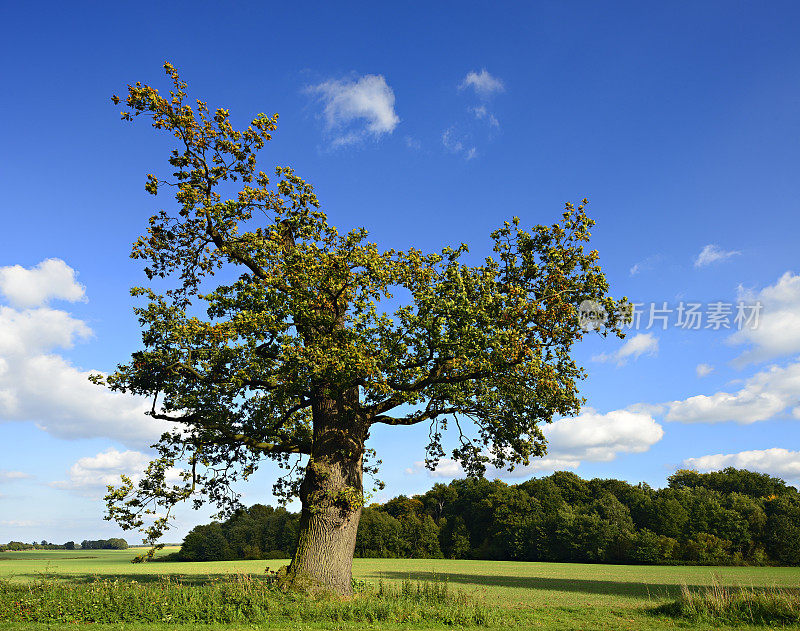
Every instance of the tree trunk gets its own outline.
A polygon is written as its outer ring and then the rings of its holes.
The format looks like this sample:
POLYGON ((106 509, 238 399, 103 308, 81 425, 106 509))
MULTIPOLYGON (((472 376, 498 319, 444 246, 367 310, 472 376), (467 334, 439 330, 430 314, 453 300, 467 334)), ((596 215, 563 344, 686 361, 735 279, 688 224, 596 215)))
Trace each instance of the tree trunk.
POLYGON ((302 507, 298 545, 283 582, 285 587, 311 593, 325 591, 343 595, 351 595, 352 563, 358 526, 363 504, 363 460, 366 431, 358 416, 358 389, 353 389, 335 398, 324 396, 316 397, 312 404, 314 431, 313 449, 300 490, 302 507))

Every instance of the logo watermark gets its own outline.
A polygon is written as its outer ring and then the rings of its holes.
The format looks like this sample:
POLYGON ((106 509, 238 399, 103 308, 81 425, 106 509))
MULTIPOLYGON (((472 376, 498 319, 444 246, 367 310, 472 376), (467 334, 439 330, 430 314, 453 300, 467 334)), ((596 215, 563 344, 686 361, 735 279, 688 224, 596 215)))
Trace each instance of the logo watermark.
POLYGON ((597 301, 588 299, 581 302, 578 309, 578 318, 581 328, 585 331, 599 330, 604 326, 608 318, 608 314, 602 304, 597 301))

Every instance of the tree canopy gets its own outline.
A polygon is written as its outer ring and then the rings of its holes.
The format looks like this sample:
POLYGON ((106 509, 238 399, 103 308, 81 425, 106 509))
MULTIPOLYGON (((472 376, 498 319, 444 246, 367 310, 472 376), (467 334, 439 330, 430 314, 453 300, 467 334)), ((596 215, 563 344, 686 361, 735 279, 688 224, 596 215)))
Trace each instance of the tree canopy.
MULTIPOLYGON (((623 303, 612 299, 595 250, 585 251, 593 221, 586 213, 586 203, 566 205, 558 222, 525 230, 516 216, 490 234, 493 253, 478 264, 468 264, 466 243, 436 251, 382 249, 368 240, 364 227, 341 232, 329 223, 311 185, 287 166, 276 167, 272 177, 257 169, 256 157, 276 128, 278 117, 258 114, 244 131, 235 129, 225 108, 211 111, 203 101, 190 101, 176 69, 167 62, 164 67, 173 84, 168 97, 141 82, 128 87, 122 119, 149 118, 153 128, 173 135, 178 147, 169 155, 170 179, 147 174, 145 189, 154 196, 164 189, 174 192, 175 210, 158 210, 133 248, 132 257, 143 260, 150 285, 131 290, 148 304, 135 310, 142 328, 143 348, 107 378, 93 377, 114 390, 150 397, 150 416, 176 423, 156 446, 160 455, 137 485, 129 479, 108 494, 109 516, 128 528, 144 528, 153 543, 168 525, 168 509, 181 499, 210 500, 229 513, 238 503, 231 484, 252 474, 264 458, 275 460, 291 473, 276 482, 275 492, 282 497, 300 495, 304 508, 298 555, 351 557, 363 498, 362 475, 370 426, 430 424, 426 464, 433 469, 444 454, 443 433, 452 425, 460 441, 452 453, 470 475, 480 475, 488 465, 501 468, 524 464, 547 451, 540 423, 578 413, 582 400, 575 385, 585 374, 571 356, 573 344, 585 334, 576 315, 580 302, 595 300, 609 316, 601 334, 618 333, 623 303), (224 268, 236 274, 230 283, 211 286, 211 277, 224 268), (345 523, 349 533, 336 549, 326 537, 345 523), (182 482, 170 482, 169 472, 182 464, 182 482), (146 524, 146 512, 166 509, 167 513, 146 524), (167 277, 173 283, 165 292, 156 291, 167 277), (391 299, 404 303, 389 309, 391 299)), ((296 556, 292 567, 339 591, 348 591, 345 579, 296 556)))

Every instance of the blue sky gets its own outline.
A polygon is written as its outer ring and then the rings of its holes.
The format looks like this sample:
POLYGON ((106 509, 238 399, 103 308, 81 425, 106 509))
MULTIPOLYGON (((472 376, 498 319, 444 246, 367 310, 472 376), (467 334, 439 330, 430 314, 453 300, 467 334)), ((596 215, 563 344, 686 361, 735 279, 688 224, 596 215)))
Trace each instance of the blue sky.
MULTIPOLYGON (((208 2, 157 4, 6 3, 2 11, 2 151, 0 166, 0 540, 80 540, 121 534, 102 518, 102 481, 141 469, 158 427, 141 415, 142 403, 106 393, 84 381, 89 370, 109 371, 139 345, 128 287, 145 282, 140 263, 128 259, 131 244, 166 198, 152 199, 143 189, 145 172, 164 173, 169 143, 143 125, 123 124, 109 98, 137 80, 167 89, 161 67, 165 59, 178 66, 193 96, 230 109, 235 122, 244 123, 258 112, 281 114, 278 131, 261 156, 261 167, 290 164, 314 185, 331 222, 343 229, 365 225, 381 247, 434 249, 467 242, 476 261, 490 252, 489 232, 516 214, 526 226, 557 220, 564 202, 588 197, 596 226, 592 237, 615 294, 648 305, 699 303, 704 314, 712 302, 762 304, 758 328, 714 328, 681 329, 672 311, 667 328, 641 326, 624 341, 588 339, 575 352, 590 374, 582 388, 590 407, 578 419, 558 421, 549 430, 551 455, 505 479, 512 481, 566 467, 585 477, 614 477, 661 486, 677 467, 716 468, 729 465, 759 469, 800 484, 800 267, 797 262, 800 101, 800 8, 793 2, 725 2, 692 3, 590 2, 356 4, 239 3, 236 7, 208 2)), ((371 445, 378 450, 387 487, 377 499, 420 491, 460 473, 451 462, 432 475, 420 467, 426 428, 376 428, 371 445)), ((245 489, 245 503, 269 502, 273 469, 266 467, 245 489)), ((172 541, 210 514, 181 510, 172 541)))

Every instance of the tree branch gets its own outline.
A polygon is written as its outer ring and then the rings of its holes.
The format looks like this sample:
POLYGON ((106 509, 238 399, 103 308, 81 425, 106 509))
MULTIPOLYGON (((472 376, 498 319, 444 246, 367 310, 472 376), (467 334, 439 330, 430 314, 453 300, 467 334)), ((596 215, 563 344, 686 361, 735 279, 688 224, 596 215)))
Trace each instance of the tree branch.
MULTIPOLYGON (((293 442, 263 442, 242 433, 235 434, 218 425, 203 425, 202 429, 217 431, 222 435, 222 439, 209 441, 208 444, 226 444, 230 442, 242 443, 254 450, 266 453, 291 453, 310 454, 312 446, 311 441, 293 442)), ((157 412, 153 409, 149 415, 156 419, 177 422, 193 422, 203 417, 200 413, 195 412, 179 417, 172 416, 157 412)), ((306 405, 300 407, 294 406, 299 410, 306 405)))
POLYGON ((434 418, 441 415, 452 414, 460 411, 462 408, 455 407, 430 409, 430 402, 427 409, 422 412, 417 414, 399 418, 382 414, 372 417, 372 423, 381 423, 396 426, 411 426, 434 418))

